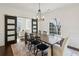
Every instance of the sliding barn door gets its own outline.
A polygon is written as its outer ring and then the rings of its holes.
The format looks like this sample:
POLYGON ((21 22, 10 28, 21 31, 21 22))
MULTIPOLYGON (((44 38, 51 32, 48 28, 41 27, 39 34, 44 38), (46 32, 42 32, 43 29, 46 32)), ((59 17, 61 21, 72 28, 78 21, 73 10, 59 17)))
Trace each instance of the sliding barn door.
POLYGON ((32 33, 36 33, 37 35, 38 31, 38 20, 36 19, 32 19, 32 33))
POLYGON ((18 17, 14 16, 5 15, 5 46, 13 44, 17 42, 17 18, 18 17))

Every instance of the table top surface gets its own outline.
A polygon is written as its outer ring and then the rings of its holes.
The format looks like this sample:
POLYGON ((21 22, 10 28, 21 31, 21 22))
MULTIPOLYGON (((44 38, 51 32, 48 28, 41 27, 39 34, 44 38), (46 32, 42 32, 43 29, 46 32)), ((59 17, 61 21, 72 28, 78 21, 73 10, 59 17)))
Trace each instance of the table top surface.
POLYGON ((62 40, 62 36, 60 35, 50 36, 49 34, 48 39, 50 44, 53 44, 57 42, 62 40))
MULTIPOLYGON (((62 36, 61 35, 57 35, 51 36, 53 35, 48 35, 48 42, 46 42, 42 40, 41 41, 51 45, 56 44, 54 43, 58 42, 62 40, 62 36)), ((37 37, 39 37, 38 35, 37 37)), ((36 37, 35 36, 35 38, 36 38, 36 37)))

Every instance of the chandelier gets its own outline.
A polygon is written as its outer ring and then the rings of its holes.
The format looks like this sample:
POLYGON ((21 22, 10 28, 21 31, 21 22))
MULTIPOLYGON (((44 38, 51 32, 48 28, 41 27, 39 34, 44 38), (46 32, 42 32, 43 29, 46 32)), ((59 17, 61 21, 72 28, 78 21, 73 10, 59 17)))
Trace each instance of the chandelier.
POLYGON ((41 11, 40 7, 40 3, 39 2, 38 7, 39 7, 37 15, 37 19, 39 20, 43 20, 44 22, 44 15, 43 17, 41 11))

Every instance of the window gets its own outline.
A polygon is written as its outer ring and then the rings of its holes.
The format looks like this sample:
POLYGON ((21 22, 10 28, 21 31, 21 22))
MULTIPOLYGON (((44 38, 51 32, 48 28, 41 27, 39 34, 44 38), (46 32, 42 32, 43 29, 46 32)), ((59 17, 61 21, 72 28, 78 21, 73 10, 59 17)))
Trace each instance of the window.
POLYGON ((61 26, 59 25, 54 25, 53 23, 49 23, 49 31, 50 35, 58 34, 59 36, 61 34, 60 31, 61 26))
POLYGON ((53 23, 50 23, 49 26, 49 31, 50 35, 52 35, 57 34, 56 27, 53 23))
POLYGON ((29 33, 31 33, 31 19, 23 17, 17 17, 17 31, 18 33, 23 30, 29 33))

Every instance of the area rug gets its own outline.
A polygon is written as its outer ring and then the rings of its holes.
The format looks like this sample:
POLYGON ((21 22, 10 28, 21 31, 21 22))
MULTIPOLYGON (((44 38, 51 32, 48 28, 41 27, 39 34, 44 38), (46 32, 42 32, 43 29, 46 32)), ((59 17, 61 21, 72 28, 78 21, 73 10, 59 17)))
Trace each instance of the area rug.
POLYGON ((28 46, 27 45, 25 46, 24 42, 19 42, 19 43, 11 45, 11 46, 13 53, 14 56, 34 56, 34 54, 31 54, 33 53, 28 50, 28 46))

